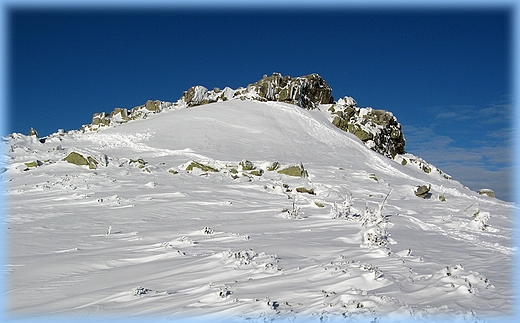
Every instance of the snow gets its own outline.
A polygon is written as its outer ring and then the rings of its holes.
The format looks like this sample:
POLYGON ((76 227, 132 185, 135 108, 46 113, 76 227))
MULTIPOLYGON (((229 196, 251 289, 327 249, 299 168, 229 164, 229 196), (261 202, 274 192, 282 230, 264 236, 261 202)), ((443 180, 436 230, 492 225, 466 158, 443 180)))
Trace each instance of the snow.
POLYGON ((392 160, 369 150, 358 138, 333 126, 325 109, 307 110, 285 103, 231 100, 185 109, 167 110, 144 119, 87 133, 73 132, 51 135, 44 143, 18 133, 4 139, 6 171, 0 175, 5 189, 8 256, 4 268, 8 282, 6 314, 11 318, 47 319, 72 318, 114 319, 146 316, 146 320, 191 320, 234 322, 303 322, 314 321, 393 322, 399 320, 473 322, 492 321, 495 317, 512 320, 514 313, 513 258, 517 251, 514 245, 512 218, 516 205, 473 192, 452 179, 392 160), (96 170, 62 161, 71 150, 94 157, 100 162, 96 170), (292 177, 267 169, 276 161, 283 167, 303 164, 309 177, 292 177), (418 185, 432 185, 428 199, 417 198, 413 193, 418 185), (238 163, 250 160, 262 176, 242 170, 238 163), (197 168, 185 171, 192 161, 218 169, 218 173, 197 168), (39 160, 42 165, 27 169, 24 163, 39 160), (298 192, 295 188, 305 188, 314 193, 298 192))

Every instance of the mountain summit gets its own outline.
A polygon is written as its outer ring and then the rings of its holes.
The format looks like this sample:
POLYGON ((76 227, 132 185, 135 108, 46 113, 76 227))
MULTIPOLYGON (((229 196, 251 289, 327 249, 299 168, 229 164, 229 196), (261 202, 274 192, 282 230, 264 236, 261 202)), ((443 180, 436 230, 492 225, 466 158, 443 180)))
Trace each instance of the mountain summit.
POLYGON ((490 316, 514 314, 512 264, 515 252, 512 227, 514 204, 474 192, 418 157, 405 153, 401 127, 392 113, 359 107, 350 96, 333 101, 329 85, 316 74, 292 79, 276 74, 242 88, 207 89, 198 85, 187 90, 177 102, 151 101, 130 110, 119 108, 109 113, 95 113, 92 123, 79 130, 56 133, 40 139, 35 131, 29 135, 12 134, 3 139, 5 166, 0 176, 5 188, 7 254, 7 311, 10 315, 43 317, 47 314, 121 316, 152 314, 190 322, 195 316, 206 321, 241 322, 287 321, 298 322, 351 319, 355 321, 432 320, 478 321, 490 316))
MULTIPOLYGON (((343 130, 354 134, 370 148, 390 158, 394 158, 405 153, 405 141, 400 124, 392 113, 384 110, 375 110, 369 107, 365 108, 360 108, 352 97, 345 97, 334 102, 331 88, 325 80, 316 73, 299 77, 283 76, 277 72, 270 76, 265 75, 262 79, 245 87, 234 89, 227 87, 223 89, 216 88, 209 90, 205 87, 200 85, 194 86, 184 92, 181 98, 174 103, 156 100, 150 100, 145 103, 130 110, 123 108, 117 108, 109 113, 95 113, 91 123, 82 127, 81 131, 95 131, 101 127, 117 125, 133 120, 146 118, 151 114, 159 113, 164 110, 191 107, 234 99, 283 102, 296 105, 305 109, 316 109, 321 105, 327 105, 333 124, 343 130)), ((422 168, 425 161, 416 161, 422 168)))

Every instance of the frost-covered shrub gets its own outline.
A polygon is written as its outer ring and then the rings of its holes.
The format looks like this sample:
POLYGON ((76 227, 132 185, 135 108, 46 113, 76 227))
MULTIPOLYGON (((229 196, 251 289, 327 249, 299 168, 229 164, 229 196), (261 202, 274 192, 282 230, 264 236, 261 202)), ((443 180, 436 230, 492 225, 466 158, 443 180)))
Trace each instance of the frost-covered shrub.
POLYGON ((214 230, 208 227, 204 227, 203 232, 205 234, 206 234, 210 235, 214 233, 214 230))
POLYGON ((361 220, 363 228, 364 227, 366 227, 370 225, 378 225, 382 223, 386 222, 386 218, 382 215, 382 211, 383 207, 382 203, 379 203, 377 208, 370 207, 368 203, 366 201, 364 210, 361 216, 361 220))
POLYGON ((386 222, 384 224, 373 227, 367 230, 363 234, 363 244, 369 247, 374 246, 379 247, 377 246, 382 246, 386 247, 389 243, 389 235, 386 222))
POLYGON ((294 219, 301 219, 301 216, 299 212, 300 208, 300 206, 296 205, 297 199, 297 197, 295 196, 293 197, 292 208, 290 210, 286 208, 282 210, 282 213, 286 213, 288 214, 284 216, 287 218, 294 219))
POLYGON ((468 225, 468 227, 481 231, 491 231, 493 232, 498 230, 490 228, 487 223, 490 218, 490 213, 485 211, 478 210, 473 216, 473 218, 468 225))
POLYGON ((481 211, 477 214, 476 214, 473 222, 477 224, 478 229, 485 231, 488 227, 487 221, 490 219, 490 214, 489 212, 481 211))
POLYGON ((334 219, 348 219, 350 220, 359 219, 359 214, 355 214, 352 209, 353 202, 352 201, 352 194, 349 192, 346 193, 345 199, 339 207, 336 203, 335 201, 331 208, 331 212, 330 210, 331 218, 334 219))
POLYGON ((132 289, 132 292, 133 296, 138 296, 146 294, 152 291, 152 290, 144 288, 140 286, 137 287, 132 289))
POLYGON ((364 211, 361 217, 361 222, 363 227, 368 228, 363 234, 363 245, 370 247, 374 246, 377 247, 382 246, 386 247, 390 242, 390 235, 388 231, 388 225, 386 217, 383 214, 383 210, 386 203, 387 199, 391 192, 391 190, 387 195, 382 202, 380 202, 376 208, 370 207, 366 202, 364 211))

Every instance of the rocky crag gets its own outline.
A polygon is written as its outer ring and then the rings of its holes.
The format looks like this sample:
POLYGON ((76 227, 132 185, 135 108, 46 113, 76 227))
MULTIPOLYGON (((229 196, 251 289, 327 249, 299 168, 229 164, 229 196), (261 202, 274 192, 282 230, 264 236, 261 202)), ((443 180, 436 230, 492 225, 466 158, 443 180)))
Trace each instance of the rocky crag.
POLYGON ((445 177, 450 177, 438 169, 417 157, 405 153, 405 140, 401 125, 392 113, 384 110, 376 110, 369 107, 359 107, 353 98, 346 96, 334 102, 332 94, 332 89, 328 83, 316 73, 299 77, 283 76, 279 73, 274 73, 270 76, 264 75, 262 79, 245 87, 234 89, 227 87, 222 89, 216 88, 209 90, 205 86, 198 85, 190 88, 175 102, 152 100, 131 109, 121 108, 116 108, 110 113, 103 112, 94 114, 91 124, 83 125, 80 132, 95 131, 101 128, 125 123, 138 119, 145 119, 151 114, 159 113, 164 110, 187 108, 223 101, 237 99, 243 100, 274 101, 293 104, 305 109, 321 109, 330 113, 331 122, 337 127, 356 136, 369 148, 381 154, 404 164, 411 163, 428 173, 435 170, 445 177))

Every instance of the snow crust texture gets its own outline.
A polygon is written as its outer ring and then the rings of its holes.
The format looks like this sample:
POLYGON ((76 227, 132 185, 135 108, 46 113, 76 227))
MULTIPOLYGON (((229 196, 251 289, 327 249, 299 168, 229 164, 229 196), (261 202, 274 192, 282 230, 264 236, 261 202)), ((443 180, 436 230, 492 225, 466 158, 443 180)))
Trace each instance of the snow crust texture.
MULTIPOLYGON (((3 139, 5 166, 1 175, 7 216, 8 259, 6 265, 8 314, 15 317, 84 316, 99 318, 137 316, 224 322, 364 322, 425 321, 482 322, 498 316, 509 318, 514 314, 512 264, 514 253, 512 215, 517 206, 470 190, 415 156, 406 153, 392 160, 368 148, 358 137, 331 124, 330 102, 307 109, 285 102, 232 99, 231 90, 222 91, 228 99, 187 109, 154 100, 139 111, 164 110, 127 123, 114 123, 84 131, 59 132, 43 139, 14 133, 3 139), (73 152, 84 157, 88 165, 66 159, 73 152), (422 185, 429 189, 420 196, 414 194, 422 185)), ((194 103, 217 93, 198 88, 188 95, 194 103)), ((126 112, 118 111, 122 121, 130 115, 126 112)), ((266 96, 277 95, 266 85, 266 96)), ((343 106, 355 106, 344 99, 343 106)))

